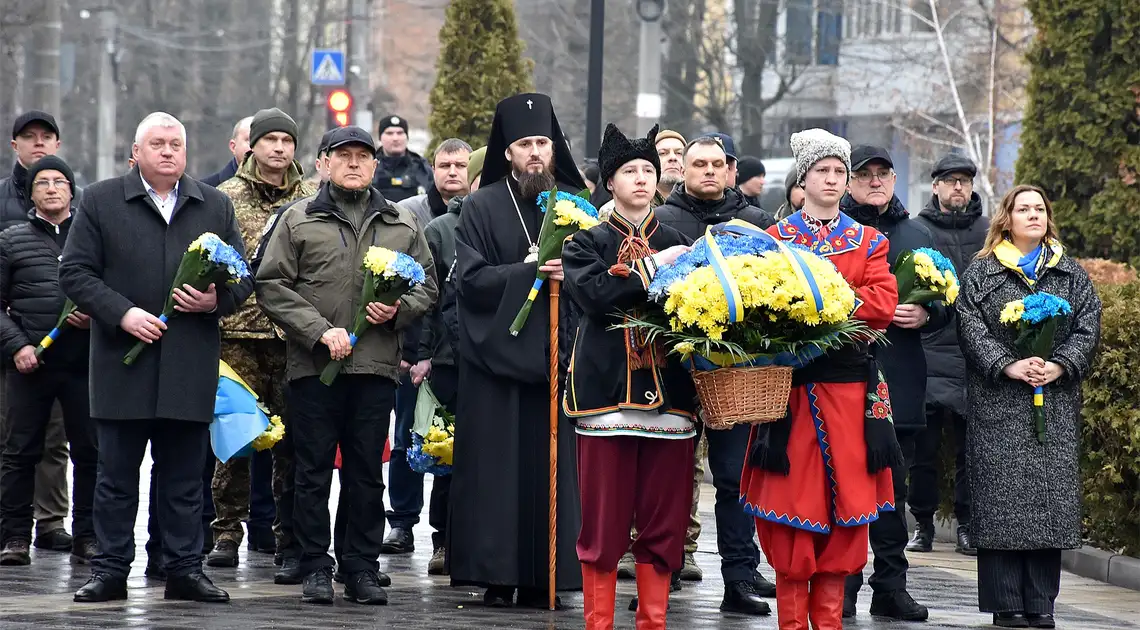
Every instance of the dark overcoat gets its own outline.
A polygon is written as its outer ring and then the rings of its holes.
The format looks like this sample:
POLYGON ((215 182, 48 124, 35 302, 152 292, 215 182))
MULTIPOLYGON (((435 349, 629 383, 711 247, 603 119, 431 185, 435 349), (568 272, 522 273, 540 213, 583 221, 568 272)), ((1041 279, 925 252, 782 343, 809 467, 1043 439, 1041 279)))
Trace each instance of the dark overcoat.
POLYGON ((127 174, 93 184, 86 190, 65 247, 59 274, 62 290, 86 313, 92 316, 90 367, 91 416, 97 418, 119 420, 163 418, 207 423, 212 422, 220 352, 219 318, 232 313, 253 291, 252 277, 238 284, 219 285, 217 311, 209 314, 176 314, 161 339, 145 349, 131 367, 121 361, 137 340, 119 327, 121 319, 131 307, 139 307, 155 315, 160 314, 186 247, 205 232, 213 232, 244 255, 243 241, 229 197, 184 175, 179 181, 177 202, 169 226, 146 191, 137 168, 127 174))
POLYGON ((961 292, 956 305, 961 343, 967 366, 967 455, 973 510, 971 525, 974 545, 984 549, 1020 550, 1077 548, 1081 543, 1081 484, 1079 474, 1081 383, 1087 377, 1099 338, 1101 303, 1087 274, 1074 260, 1064 255, 1055 267, 1043 270, 1034 288, 1069 300, 1074 312, 1057 331, 1051 360, 1063 366, 1066 374, 1044 388, 1046 444, 1039 444, 1035 433, 1032 406, 1033 388, 1025 382, 1008 379, 1002 370, 1021 357, 1014 344, 1014 329, 1000 323, 1000 314, 1006 303, 1023 298, 1032 291, 1025 281, 990 255, 973 262, 961 277, 961 292))

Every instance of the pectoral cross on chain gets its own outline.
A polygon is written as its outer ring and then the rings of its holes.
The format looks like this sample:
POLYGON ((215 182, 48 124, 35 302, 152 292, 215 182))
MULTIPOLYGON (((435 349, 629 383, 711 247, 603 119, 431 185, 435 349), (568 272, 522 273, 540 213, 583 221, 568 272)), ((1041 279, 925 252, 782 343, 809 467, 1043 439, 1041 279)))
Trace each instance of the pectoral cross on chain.
POLYGON ((528 110, 532 110, 533 108, 533 101, 528 99, 526 102, 528 106, 528 110))

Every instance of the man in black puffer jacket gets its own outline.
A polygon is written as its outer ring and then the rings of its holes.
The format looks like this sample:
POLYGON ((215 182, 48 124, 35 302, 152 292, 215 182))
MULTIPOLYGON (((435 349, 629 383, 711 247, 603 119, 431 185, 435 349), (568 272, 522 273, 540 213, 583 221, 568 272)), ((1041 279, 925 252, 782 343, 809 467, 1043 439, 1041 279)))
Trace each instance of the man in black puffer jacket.
MULTIPOLYGON (((752 615, 768 615, 771 607, 760 598, 775 595, 775 587, 756 571, 761 556, 754 540, 755 522, 739 508, 740 481, 750 429, 744 424, 729 430, 707 432, 709 466, 713 476, 716 493, 715 509, 718 549, 721 556, 721 572, 726 587, 720 610, 752 615)), ((684 150, 684 180, 654 212, 658 220, 695 240, 703 236, 708 227, 735 219, 745 220, 764 230, 774 223, 771 216, 759 208, 750 205, 738 190, 728 187, 728 157, 721 139, 707 136, 690 142, 684 150)))
MULTIPOLYGON (((925 424, 924 410, 926 377, 926 363, 920 335, 943 328, 949 320, 948 309, 940 303, 924 305, 899 305, 896 309, 895 319, 886 332, 888 343, 877 348, 877 356, 890 389, 894 424, 899 443, 908 462, 913 459, 915 437, 925 424)), ((889 153, 883 148, 863 145, 852 149, 852 173, 846 194, 840 204, 841 210, 860 223, 877 229, 889 238, 888 261, 893 266, 900 253, 923 247, 934 247, 933 238, 928 229, 914 221, 894 193, 896 178, 889 153)), ((870 614, 906 621, 922 621, 928 618, 928 609, 913 600, 906 588, 906 574, 909 567, 905 555, 908 533, 905 513, 900 510, 880 513, 879 519, 870 524, 870 540, 874 556, 874 571, 869 581, 874 592, 870 614)), ((857 593, 863 582, 861 573, 848 577, 844 609, 844 617, 854 617, 857 593)), ((896 505, 902 505, 907 495, 907 466, 892 469, 896 505)))
MULTIPOLYGON (((956 458, 954 511, 958 524, 956 551, 968 555, 976 555, 969 536, 971 501, 965 461, 966 399, 965 364, 955 324, 923 336, 928 366, 926 401, 926 429, 917 436, 908 505, 916 520, 916 529, 907 551, 931 551, 934 532, 934 516, 940 502, 939 492, 940 478, 938 469, 944 427, 953 425, 956 458)), ((984 244, 989 227, 989 218, 984 216, 980 197, 973 190, 973 182, 978 170, 972 161, 962 155, 948 154, 935 164, 931 174, 933 194, 915 222, 924 226, 932 233, 936 248, 952 261, 958 274, 963 272, 984 244)))
POLYGON ((59 262, 71 223, 72 170, 56 156, 45 156, 28 167, 25 194, 35 204, 26 221, 0 234, 0 333, 7 376, 5 397, 10 416, 2 447, 5 455, 0 471, 0 564, 28 564, 32 530, 36 464, 43 458, 46 431, 55 401, 62 405, 67 440, 74 465, 73 556, 80 563, 88 563, 96 553, 92 513, 97 456, 92 435, 88 396, 89 317, 78 312, 68 318, 69 328, 51 337, 54 342, 37 358, 36 345, 54 329, 66 299, 58 283, 59 262))

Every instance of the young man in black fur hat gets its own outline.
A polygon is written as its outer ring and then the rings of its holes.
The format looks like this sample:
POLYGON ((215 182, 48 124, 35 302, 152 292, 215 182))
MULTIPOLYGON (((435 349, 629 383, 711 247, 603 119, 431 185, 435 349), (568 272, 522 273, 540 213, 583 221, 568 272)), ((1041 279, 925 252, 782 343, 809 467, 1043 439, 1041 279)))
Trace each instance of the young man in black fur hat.
POLYGON ((604 223, 576 234, 563 250, 567 292, 582 309, 563 405, 566 415, 575 420, 578 437, 579 484, 583 517, 577 547, 583 575, 586 629, 612 628, 618 561, 629 547, 630 526, 635 524, 639 535, 633 542, 638 591, 637 628, 665 628, 671 574, 681 568, 689 516, 695 430, 695 394, 692 382, 676 357, 669 357, 660 342, 652 343, 635 331, 612 328, 626 319, 614 313, 661 307, 649 303, 648 288, 659 265, 670 264, 689 249, 690 238, 658 222, 651 207, 661 166, 654 143, 656 126, 645 139, 628 140, 612 123, 607 127, 599 155, 600 182, 613 196, 616 208, 604 223))

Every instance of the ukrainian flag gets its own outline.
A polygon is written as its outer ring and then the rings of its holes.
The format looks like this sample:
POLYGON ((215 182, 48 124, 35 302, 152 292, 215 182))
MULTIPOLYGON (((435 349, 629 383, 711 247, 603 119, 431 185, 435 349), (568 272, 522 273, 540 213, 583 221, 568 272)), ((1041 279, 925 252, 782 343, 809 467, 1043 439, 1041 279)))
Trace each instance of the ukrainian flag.
POLYGON ((269 428, 270 421, 258 402, 258 396, 225 361, 220 361, 218 384, 215 401, 214 419, 210 426, 211 445, 217 458, 223 462, 235 457, 246 457, 254 453, 252 442, 269 428))

